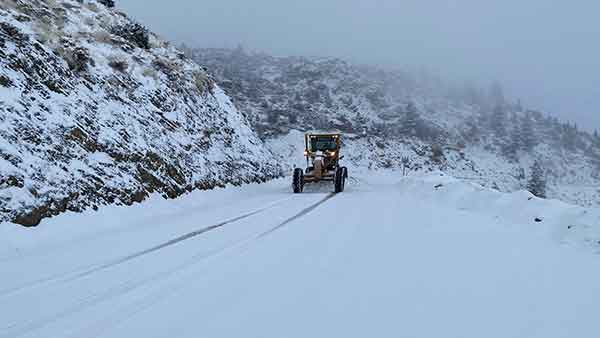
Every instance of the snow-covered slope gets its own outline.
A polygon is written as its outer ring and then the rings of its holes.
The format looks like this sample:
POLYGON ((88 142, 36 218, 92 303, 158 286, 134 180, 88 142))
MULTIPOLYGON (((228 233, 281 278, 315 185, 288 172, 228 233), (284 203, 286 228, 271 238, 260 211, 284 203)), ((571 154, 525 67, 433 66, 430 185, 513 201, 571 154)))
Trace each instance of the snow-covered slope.
POLYGON ((117 10, 108 8, 95 1, 53 0, 2 0, 0 4, 0 221, 10 220, 26 225, 35 225, 43 218, 68 210, 82 210, 108 204, 128 204, 145 199, 151 192, 173 198, 194 189, 208 189, 218 186, 263 181, 279 175, 279 170, 271 155, 221 89, 205 71, 168 44, 117 10))
POLYGON ((595 338, 597 334, 597 305, 600 300, 600 210, 571 206, 558 201, 537 199, 527 192, 502 193, 438 173, 401 177, 396 171, 355 173, 346 191, 333 197, 330 185, 308 187, 302 195, 290 194, 289 180, 277 180, 261 185, 249 185, 191 194, 175 200, 153 199, 132 207, 105 207, 97 213, 68 213, 45 221, 45 225, 34 230, 0 224, 0 337, 241 337, 486 337, 595 338))
POLYGON ((240 50, 219 49, 188 49, 187 53, 199 62, 207 66, 234 101, 238 108, 250 118, 252 124, 264 139, 280 140, 286 144, 290 143, 292 136, 302 138, 292 130, 338 129, 347 134, 348 158, 357 166, 376 169, 401 167, 402 157, 408 157, 412 171, 442 170, 503 191, 513 191, 525 188, 534 162, 539 161, 546 171, 549 197, 588 206, 600 204, 600 134, 592 135, 541 113, 523 107, 504 98, 500 87, 492 86, 489 92, 470 86, 458 88, 426 73, 388 70, 354 65, 339 59, 296 57, 277 57, 240 50))

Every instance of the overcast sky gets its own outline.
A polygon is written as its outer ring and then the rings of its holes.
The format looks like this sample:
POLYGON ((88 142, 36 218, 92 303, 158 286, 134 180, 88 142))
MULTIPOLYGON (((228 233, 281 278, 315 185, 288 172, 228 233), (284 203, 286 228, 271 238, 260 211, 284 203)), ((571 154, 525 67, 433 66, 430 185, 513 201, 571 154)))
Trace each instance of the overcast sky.
POLYGON ((514 98, 519 98, 528 106, 541 109, 579 123, 588 129, 600 128, 600 1, 594 0, 374 0, 200 0, 149 1, 145 0, 117 0, 117 5, 166 38, 203 47, 232 47, 241 44, 248 48, 283 55, 336 56, 355 62, 398 67, 423 67, 437 71, 449 79, 483 82, 500 81, 514 98))

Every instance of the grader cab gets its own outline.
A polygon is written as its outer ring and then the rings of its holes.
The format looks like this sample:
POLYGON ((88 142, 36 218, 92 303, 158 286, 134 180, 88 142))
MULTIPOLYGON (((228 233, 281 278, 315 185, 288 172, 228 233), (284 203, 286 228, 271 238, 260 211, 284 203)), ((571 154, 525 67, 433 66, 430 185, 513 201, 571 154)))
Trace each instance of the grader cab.
POLYGON ((343 157, 340 153, 342 142, 342 134, 338 132, 310 132, 305 134, 305 149, 304 154, 306 158, 306 169, 295 168, 293 174, 293 180, 292 184, 294 193, 301 193, 304 189, 304 185, 308 183, 314 183, 322 181, 333 181, 335 194, 343 191, 345 187, 345 182, 348 176, 348 171, 346 167, 341 166, 339 162, 343 157))

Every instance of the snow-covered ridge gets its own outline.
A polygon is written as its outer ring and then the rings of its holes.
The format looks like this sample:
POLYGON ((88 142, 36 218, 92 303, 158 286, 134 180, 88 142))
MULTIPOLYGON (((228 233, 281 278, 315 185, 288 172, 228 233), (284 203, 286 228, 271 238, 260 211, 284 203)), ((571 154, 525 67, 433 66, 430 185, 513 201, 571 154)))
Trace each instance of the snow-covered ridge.
POLYGON ((180 52, 115 9, 109 9, 95 1, 52 0, 8 0, 0 2, 0 221, 12 221, 26 225, 37 225, 41 219, 68 210, 77 211, 109 204, 130 204, 144 199, 153 192, 171 198, 195 189, 208 189, 218 186, 264 181, 279 175, 280 170, 246 120, 205 70, 188 59, 180 52))
POLYGON ((304 57, 277 57, 235 49, 187 49, 187 53, 209 69, 263 138, 279 149, 293 139, 302 137, 293 130, 340 129, 347 135, 347 158, 359 166, 375 169, 402 168, 402 157, 409 158, 411 171, 443 170, 457 176, 507 192, 524 189, 531 175, 531 167, 535 161, 541 163, 547 174, 548 196, 584 206, 600 205, 600 135, 587 133, 574 126, 506 99, 496 84, 485 90, 476 87, 452 85, 426 73, 378 69, 374 67, 354 65, 342 60, 304 57), (280 140, 284 145, 275 145, 280 140))

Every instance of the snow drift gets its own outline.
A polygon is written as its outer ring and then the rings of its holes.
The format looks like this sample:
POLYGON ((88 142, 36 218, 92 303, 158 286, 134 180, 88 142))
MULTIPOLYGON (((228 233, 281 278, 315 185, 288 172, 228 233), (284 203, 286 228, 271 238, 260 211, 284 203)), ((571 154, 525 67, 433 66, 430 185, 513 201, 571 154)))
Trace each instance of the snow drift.
POLYGON ((68 1, 10 0, 0 2, 0 221, 12 221, 25 225, 37 225, 41 219, 68 210, 77 211, 109 204, 130 204, 144 199, 153 192, 171 198, 195 189, 208 189, 218 186, 264 181, 279 175, 280 171, 247 122, 205 70, 124 14, 94 1, 68 1))

